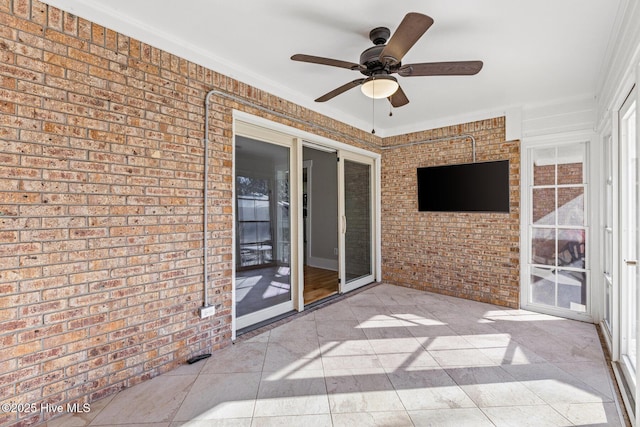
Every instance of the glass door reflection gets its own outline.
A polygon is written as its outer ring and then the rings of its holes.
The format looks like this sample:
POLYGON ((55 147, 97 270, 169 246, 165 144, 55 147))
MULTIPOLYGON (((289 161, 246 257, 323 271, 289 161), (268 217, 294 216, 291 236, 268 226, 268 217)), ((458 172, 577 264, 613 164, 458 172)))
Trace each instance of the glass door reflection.
POLYGON ((235 178, 236 196, 236 312, 238 329, 292 310, 291 248, 290 181, 290 148, 240 136, 236 136, 236 174, 235 178))

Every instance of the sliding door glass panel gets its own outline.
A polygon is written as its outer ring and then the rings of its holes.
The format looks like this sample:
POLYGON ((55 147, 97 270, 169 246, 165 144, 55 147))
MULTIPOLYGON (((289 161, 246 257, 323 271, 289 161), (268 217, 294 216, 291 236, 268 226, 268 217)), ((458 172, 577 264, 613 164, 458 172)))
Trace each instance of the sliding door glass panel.
POLYGON ((303 189, 302 193, 304 245, 304 265, 302 270, 304 278, 303 301, 304 305, 315 303, 339 292, 339 207, 338 184, 338 156, 336 151, 320 146, 303 146, 303 189))
POLYGON ((347 283, 373 274, 372 251, 372 215, 371 182, 372 173, 370 165, 344 160, 344 190, 345 198, 344 202, 345 222, 345 275, 347 283))
POLYGON ((531 209, 529 230, 531 254, 529 268, 529 303, 548 307, 554 309, 583 313, 587 311, 588 275, 586 254, 587 236, 585 191, 586 143, 576 143, 549 148, 537 149, 532 150, 532 172, 530 192, 531 209))
POLYGON ((291 281, 291 249, 290 228, 291 222, 289 210, 290 148, 239 136, 236 139, 236 175, 235 180, 236 200, 236 316, 240 318, 291 301, 292 296, 291 281))

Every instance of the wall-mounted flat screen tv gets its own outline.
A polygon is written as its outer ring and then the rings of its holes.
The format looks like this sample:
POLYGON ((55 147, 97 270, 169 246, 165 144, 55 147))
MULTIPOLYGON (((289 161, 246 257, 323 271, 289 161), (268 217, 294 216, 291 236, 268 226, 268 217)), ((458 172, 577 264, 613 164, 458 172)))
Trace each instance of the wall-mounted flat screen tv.
POLYGON ((450 212, 509 212, 509 161, 505 160, 429 167, 417 168, 418 205, 419 211, 450 212))

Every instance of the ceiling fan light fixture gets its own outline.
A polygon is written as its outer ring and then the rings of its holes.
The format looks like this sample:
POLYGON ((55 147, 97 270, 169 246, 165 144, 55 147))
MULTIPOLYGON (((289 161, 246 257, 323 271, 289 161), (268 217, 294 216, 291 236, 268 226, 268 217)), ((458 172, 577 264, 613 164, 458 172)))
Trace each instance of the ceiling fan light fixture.
POLYGON ((362 83, 361 88, 362 93, 368 97, 376 99, 387 98, 395 93, 399 87, 397 80, 393 76, 385 75, 380 75, 376 76, 372 76, 368 78, 362 83))

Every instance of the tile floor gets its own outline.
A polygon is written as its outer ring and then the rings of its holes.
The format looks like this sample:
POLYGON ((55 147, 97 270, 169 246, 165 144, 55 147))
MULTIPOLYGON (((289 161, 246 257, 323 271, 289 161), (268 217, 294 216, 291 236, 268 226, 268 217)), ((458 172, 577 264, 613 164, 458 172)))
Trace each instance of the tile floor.
POLYGON ((92 404, 92 412, 78 416, 66 416, 48 423, 49 427, 101 426, 335 426, 510 426, 623 425, 613 387, 594 325, 386 285, 379 285, 303 316, 217 352, 208 360, 185 366, 92 404))

